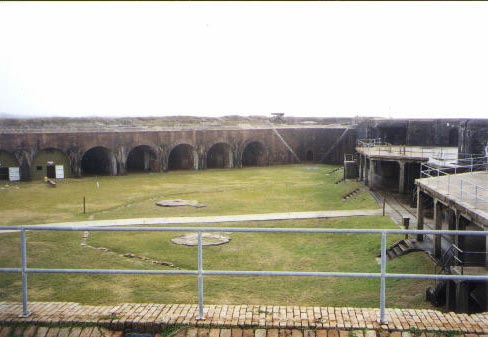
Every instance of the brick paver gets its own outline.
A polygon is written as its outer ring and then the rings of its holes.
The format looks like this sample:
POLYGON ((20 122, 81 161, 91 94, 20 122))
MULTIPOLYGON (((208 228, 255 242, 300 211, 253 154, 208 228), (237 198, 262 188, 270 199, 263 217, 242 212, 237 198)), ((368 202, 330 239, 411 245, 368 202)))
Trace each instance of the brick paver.
POLYGON ((139 331, 160 331, 168 326, 175 325, 185 328, 175 333, 176 337, 377 337, 385 336, 396 337, 439 336, 443 334, 451 336, 488 336, 488 313, 468 314, 443 313, 435 310, 387 309, 387 322, 383 324, 378 323, 379 310, 366 308, 342 308, 227 305, 223 306, 209 305, 204 308, 205 320, 197 320, 199 308, 195 305, 174 304, 170 305, 152 304, 123 304, 112 306, 93 306, 62 302, 31 302, 28 309, 33 313, 27 318, 18 317, 22 310, 21 303, 0 302, 0 337, 120 337, 123 330, 139 331))

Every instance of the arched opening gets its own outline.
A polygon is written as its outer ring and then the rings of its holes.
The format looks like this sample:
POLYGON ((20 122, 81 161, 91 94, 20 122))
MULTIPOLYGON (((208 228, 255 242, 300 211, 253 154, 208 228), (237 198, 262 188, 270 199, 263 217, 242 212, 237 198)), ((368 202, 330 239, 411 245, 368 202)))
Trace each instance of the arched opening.
POLYGON ((314 155, 313 151, 310 150, 306 152, 306 161, 312 162, 313 160, 314 162, 314 155))
POLYGON ((156 172, 160 171, 160 166, 157 160, 157 157, 154 151, 149 146, 145 145, 141 145, 132 149, 129 153, 127 159, 126 165, 128 173, 141 172, 147 172, 152 171, 156 172))
POLYGON ((94 147, 85 152, 82 158, 81 164, 82 174, 85 175, 115 175, 115 159, 111 151, 104 147, 94 147))
POLYGON ((18 168, 19 164, 17 160, 14 155, 6 151, 0 150, 0 180, 9 180, 9 168, 13 168, 14 167, 18 168))
POLYGON ((180 144, 174 147, 170 153, 168 161, 168 170, 187 170, 194 169, 194 160, 193 149, 191 145, 187 144, 180 144))
POLYGON ((223 143, 217 143, 212 146, 209 150, 207 154, 207 168, 232 168, 232 154, 230 149, 230 145, 223 143))
POLYGON ((259 166, 266 165, 266 152, 265 148, 263 144, 257 141, 248 144, 245 148, 242 155, 242 167, 249 166, 259 166))
POLYGON ((39 151, 35 157, 32 163, 31 170, 31 177, 34 179, 41 179, 45 177, 56 179, 62 179, 71 176, 70 167, 70 162, 68 157, 63 151, 53 148, 50 148, 39 151))

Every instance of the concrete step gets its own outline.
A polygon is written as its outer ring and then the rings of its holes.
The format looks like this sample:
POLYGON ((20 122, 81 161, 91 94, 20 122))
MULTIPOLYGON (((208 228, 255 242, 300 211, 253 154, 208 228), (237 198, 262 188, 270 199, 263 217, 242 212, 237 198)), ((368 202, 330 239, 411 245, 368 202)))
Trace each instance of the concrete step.
MULTIPOLYGON (((408 239, 406 240, 401 240, 397 242, 396 242, 389 247, 386 252, 387 254, 387 260, 390 260, 407 254, 412 252, 422 250, 415 246, 415 240, 412 240, 408 239)), ((378 254, 377 257, 381 257, 381 254, 378 254)))

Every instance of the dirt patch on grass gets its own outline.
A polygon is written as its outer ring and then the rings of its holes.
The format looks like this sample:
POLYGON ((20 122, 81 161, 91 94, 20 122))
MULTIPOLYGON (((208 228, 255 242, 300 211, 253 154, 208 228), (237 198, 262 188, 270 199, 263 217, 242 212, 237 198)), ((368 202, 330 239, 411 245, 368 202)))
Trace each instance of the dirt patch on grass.
POLYGON ((170 207, 189 206, 199 208, 205 207, 208 205, 204 204, 203 204, 196 200, 195 200, 173 199, 171 200, 164 200, 156 202, 157 207, 158 206, 165 207, 170 207))

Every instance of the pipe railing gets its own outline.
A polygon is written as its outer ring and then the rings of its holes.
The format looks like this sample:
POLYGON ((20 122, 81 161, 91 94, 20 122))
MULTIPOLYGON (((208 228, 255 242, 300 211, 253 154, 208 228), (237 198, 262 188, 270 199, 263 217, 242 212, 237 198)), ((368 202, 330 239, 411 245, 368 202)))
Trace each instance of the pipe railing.
POLYGON ((451 195, 460 199, 461 201, 473 203, 474 207, 477 208, 481 204, 488 205, 488 184, 482 184, 473 182, 468 179, 463 178, 458 174, 486 170, 488 166, 485 162, 471 166, 460 166, 452 168, 439 168, 423 164, 421 166, 420 178, 440 178, 438 179, 431 179, 421 180, 422 183, 428 186, 435 186, 438 188, 442 187, 447 189, 447 194, 451 195))
POLYGON ((360 139, 356 141, 357 146, 362 147, 371 147, 380 146, 391 145, 391 144, 384 142, 383 142, 381 138, 374 138, 370 139, 360 139))
POLYGON ((380 279, 380 310, 379 319, 380 323, 386 323, 385 309, 386 305, 386 280, 390 278, 403 279, 459 280, 488 281, 488 275, 455 275, 433 274, 412 274, 388 273, 386 263, 387 235, 416 235, 420 234, 443 235, 461 235, 488 236, 488 231, 458 231, 436 230, 398 230, 376 229, 329 229, 315 228, 311 229, 295 228, 234 228, 212 227, 112 227, 72 226, 57 226, 53 225, 46 226, 0 226, 0 230, 14 230, 20 232, 21 268, 0 268, 0 273, 20 273, 22 277, 22 310, 21 317, 26 317, 30 315, 28 308, 28 274, 44 273, 51 274, 63 273, 68 274, 129 274, 152 275, 196 275, 198 279, 198 302, 199 312, 197 320, 204 320, 204 276, 212 275, 223 276, 264 276, 287 277, 291 276, 310 277, 330 277, 369 278, 380 279), (318 234, 374 234, 381 235, 381 246, 380 273, 375 273, 323 271, 246 271, 224 270, 204 270, 203 265, 203 245, 202 232, 251 233, 286 233, 295 234, 299 233, 318 234), (65 269, 31 268, 27 266, 27 244, 26 231, 69 231, 146 232, 198 232, 197 270, 136 270, 114 269, 65 269))
POLYGON ((431 164, 421 164, 420 171, 420 178, 425 178, 438 177, 442 175, 454 174, 471 172, 486 171, 488 170, 488 157, 483 157, 482 160, 474 162, 473 160, 472 164, 461 165, 462 161, 458 161, 458 163, 449 163, 449 165, 441 166, 435 166, 431 164))
POLYGON ((387 142, 383 142, 380 137, 373 139, 360 139, 356 141, 357 147, 368 148, 368 153, 381 155, 382 154, 397 154, 397 155, 414 157, 429 158, 446 162, 456 160, 459 158, 457 147, 432 147, 418 146, 396 145, 387 142))

